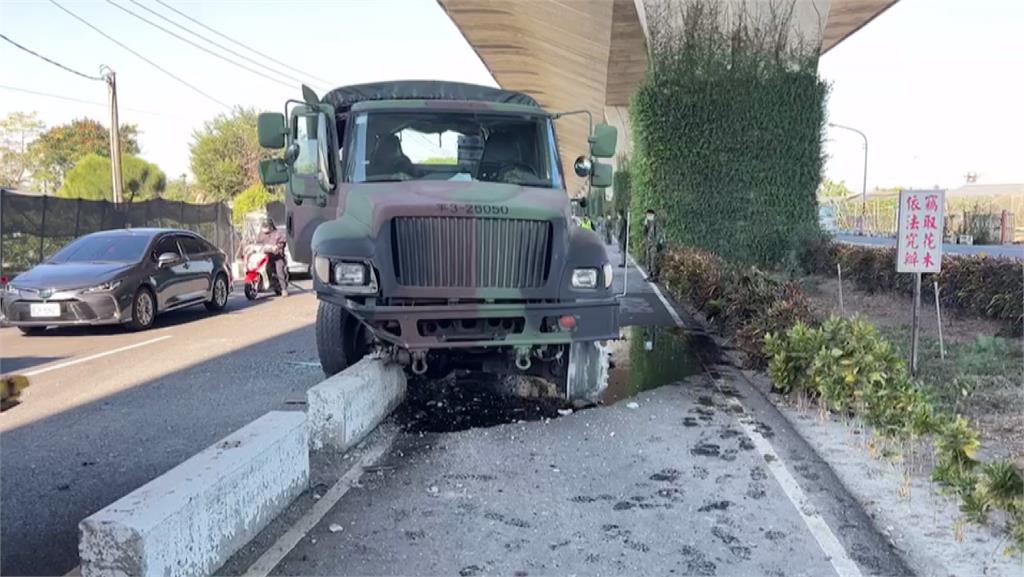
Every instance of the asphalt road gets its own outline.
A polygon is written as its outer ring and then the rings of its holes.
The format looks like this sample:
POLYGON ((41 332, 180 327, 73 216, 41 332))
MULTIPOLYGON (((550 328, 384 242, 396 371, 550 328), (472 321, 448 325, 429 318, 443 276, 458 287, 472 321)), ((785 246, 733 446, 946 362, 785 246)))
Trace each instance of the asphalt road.
MULTIPOLYGON (((631 266, 620 320, 630 328, 618 344, 608 405, 561 417, 554 406, 488 395, 489 382, 419 382, 392 421, 401 431, 382 459, 385 466, 348 493, 274 570, 276 574, 388 574, 429 573, 596 574, 823 575, 836 573, 836 550, 826 550, 806 520, 809 511, 830 528, 842 551, 866 572, 901 575, 907 572, 829 470, 756 392, 742 383, 725 395, 698 356, 714 353, 705 338, 676 329, 691 323, 631 266), (778 459, 797 477, 805 498, 794 501, 792 488, 777 481, 771 459, 778 459), (755 437, 775 448, 767 457, 755 437), (747 412, 729 404, 740 398, 747 412), (644 376, 632 368, 646 364, 644 376)), ((63 574, 77 565, 77 522, 271 409, 302 410, 305 390, 322 379, 313 348, 314 299, 311 293, 250 303, 235 294, 225 315, 209 316, 201 309, 168 315, 156 330, 134 335, 114 329, 64 331, 34 339, 8 329, 0 331, 3 371, 12 367, 35 376, 20 405, 0 416, 0 466, 2 470, 2 574, 63 574)), ((244 560, 235 562, 231 570, 245 570, 244 560)))
POLYGON ((116 328, 60 330, 41 337, 24 337, 15 329, 0 329, 0 366, 4 372, 16 370, 33 376, 20 404, 0 416, 0 502, 0 542, 3 574, 62 575, 77 565, 77 523, 269 410, 302 409, 306 389, 323 379, 316 357, 312 325, 316 314, 313 294, 295 294, 287 299, 265 299, 250 303, 236 290, 225 313, 211 317, 202 307, 159 316, 155 330, 130 334, 116 328), (68 367, 63 364, 106 354, 68 367))
MULTIPOLYGON (((966 245, 943 243, 943 254, 975 255, 980 254, 1017 259, 1020 260, 1024 259, 1024 245, 966 245)), ((846 244, 866 246, 896 247, 896 238, 861 236, 850 234, 836 234, 835 239, 846 244)))

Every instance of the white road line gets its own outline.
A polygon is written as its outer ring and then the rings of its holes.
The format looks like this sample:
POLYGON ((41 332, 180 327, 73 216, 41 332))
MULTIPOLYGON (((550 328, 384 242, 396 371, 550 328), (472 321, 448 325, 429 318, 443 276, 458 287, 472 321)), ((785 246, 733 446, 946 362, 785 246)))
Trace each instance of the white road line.
MULTIPOLYGON (((861 577, 862 574, 858 566, 850 557, 831 529, 812 504, 771 444, 761 433, 756 430, 742 402, 733 397, 725 396, 730 403, 739 407, 748 418, 738 418, 737 421, 754 444, 757 451, 765 461, 767 466, 834 568, 839 577, 861 577)), ((718 379, 713 378, 716 388, 722 393, 718 379)))
MULTIPOLYGON (((829 526, 814 508, 797 482, 767 439, 755 429, 750 419, 738 418, 737 421, 754 444, 756 449, 765 461, 769 469, 840 577, 862 577, 859 567, 850 557, 829 526)), ((684 326, 680 317, 655 283, 649 283, 679 328, 684 326)), ((713 377, 707 367, 703 367, 719 392, 732 404, 739 407, 747 417, 751 414, 741 402, 734 397, 724 395, 719 380, 713 377)), ((646 274, 634 263, 637 269, 647 278, 646 274)))
POLYGON ((373 465, 388 450, 397 436, 397 428, 386 431, 340 479, 295 523, 266 551, 245 571, 244 577, 266 577, 302 539, 309 533, 364 474, 364 468, 373 465))
MULTIPOLYGON (((657 284, 649 281, 647 282, 652 288, 677 326, 681 328, 685 326, 680 316, 661 291, 657 284)), ((645 280, 648 280, 648 276, 644 270, 629 256, 629 259, 645 280)))
POLYGON ((65 368, 104 357, 134 349, 172 338, 172 335, 166 335, 160 337, 95 354, 84 357, 74 359, 53 365, 34 370, 21 373, 20 374, 27 377, 37 376, 49 372, 65 368))

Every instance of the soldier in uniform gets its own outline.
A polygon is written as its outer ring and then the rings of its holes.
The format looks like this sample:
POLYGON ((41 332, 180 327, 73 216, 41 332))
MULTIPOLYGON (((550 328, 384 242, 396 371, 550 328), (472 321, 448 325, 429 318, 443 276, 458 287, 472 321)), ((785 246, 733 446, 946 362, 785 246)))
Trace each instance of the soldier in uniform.
POLYGON ((644 263, 648 273, 648 277, 651 282, 657 282, 659 278, 659 254, 661 249, 660 226, 653 209, 649 208, 645 211, 644 232, 644 263))

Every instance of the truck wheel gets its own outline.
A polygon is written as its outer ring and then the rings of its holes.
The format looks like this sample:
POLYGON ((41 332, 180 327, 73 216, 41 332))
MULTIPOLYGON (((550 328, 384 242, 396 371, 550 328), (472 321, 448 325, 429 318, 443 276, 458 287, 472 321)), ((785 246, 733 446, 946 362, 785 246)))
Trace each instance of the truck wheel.
POLYGON ((576 405, 587 405, 596 404, 599 400, 608 383, 609 359, 608 350, 596 342, 573 342, 568 348, 568 363, 565 376, 567 399, 576 405))
POLYGON ((321 366, 326 375, 331 376, 358 362, 366 353, 369 347, 366 341, 365 329, 359 321, 342 307, 325 301, 320 301, 317 312, 316 329, 317 348, 321 366))

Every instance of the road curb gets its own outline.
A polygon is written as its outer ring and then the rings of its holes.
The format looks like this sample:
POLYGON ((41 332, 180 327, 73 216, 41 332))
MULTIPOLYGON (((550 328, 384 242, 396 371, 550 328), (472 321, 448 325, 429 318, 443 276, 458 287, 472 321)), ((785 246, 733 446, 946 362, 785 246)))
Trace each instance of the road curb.
POLYGON ((311 452, 326 449, 344 451, 358 443, 398 406, 405 397, 407 385, 407 378, 402 368, 378 358, 365 358, 355 365, 307 390, 307 411, 310 433, 309 441, 311 452))
POLYGON ((79 550, 82 576, 181 576, 210 575, 261 530, 307 488, 309 480, 308 428, 304 413, 275 411, 266 414, 81 522, 79 550))

